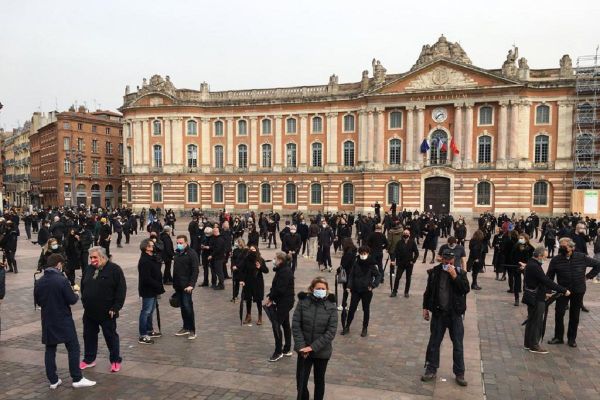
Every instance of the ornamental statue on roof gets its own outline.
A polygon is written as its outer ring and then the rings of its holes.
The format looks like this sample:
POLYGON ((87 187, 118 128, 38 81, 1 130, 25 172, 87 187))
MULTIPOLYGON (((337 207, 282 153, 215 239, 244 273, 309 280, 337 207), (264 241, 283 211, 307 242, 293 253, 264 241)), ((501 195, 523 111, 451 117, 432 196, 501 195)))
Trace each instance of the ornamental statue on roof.
POLYGON ((448 42, 444 35, 441 35, 437 42, 432 45, 424 45, 418 59, 411 69, 414 70, 432 61, 439 59, 446 59, 466 64, 472 64, 470 59, 462 48, 458 42, 448 42))

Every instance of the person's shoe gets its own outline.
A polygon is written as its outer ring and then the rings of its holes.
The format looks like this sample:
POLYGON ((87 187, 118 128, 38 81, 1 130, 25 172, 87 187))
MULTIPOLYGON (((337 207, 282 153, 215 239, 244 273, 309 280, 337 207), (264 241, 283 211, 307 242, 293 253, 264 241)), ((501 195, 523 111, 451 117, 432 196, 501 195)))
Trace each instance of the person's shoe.
POLYGON ((96 382, 94 381, 89 380, 84 377, 82 377, 82 379, 77 382, 73 382, 72 385, 72 387, 76 388, 80 388, 89 387, 96 385, 96 382))
MULTIPOLYGON (((582 304, 581 311, 588 313, 589 313, 589 309, 583 305, 582 304)), ((16 274, 16 269, 15 272, 16 274)))
POLYGON ((96 362, 94 361, 93 361, 90 363, 86 363, 85 361, 81 361, 79 366, 81 370, 88 369, 86 368, 91 368, 96 366, 96 362))
POLYGON ((229 301, 235 304, 236 302, 236 298, 234 297, 229 301))
POLYGON ((507 290, 507 293, 513 293, 513 291, 514 290, 511 289, 507 290))
POLYGON ((464 375, 456 375, 455 380, 458 385, 464 387, 466 387, 468 384, 464 377, 464 375))
POLYGON ((342 335, 347 335, 349 332, 349 327, 344 327, 341 333, 339 334, 342 335))
POLYGON ((577 347, 577 343, 574 341, 569 341, 568 344, 569 347, 575 348, 577 347))
POLYGON ((197 286, 201 287, 208 287, 209 286, 208 283, 203 283, 197 286))
POLYGON ((190 333, 187 338, 189 340, 195 340, 197 337, 195 331, 190 331, 190 333))
POLYGON ((246 325, 251 323, 252 321, 252 319, 250 314, 246 314, 246 316, 243 323, 244 324, 246 325))
POLYGON ((436 373, 428 371, 420 377, 422 382, 427 382, 434 381, 436 378, 436 373))
POLYGON ((530 352, 540 354, 546 354, 549 352, 538 345, 535 346, 529 349, 530 352))
POLYGON ((397 293, 396 292, 392 292, 389 297, 396 297, 397 295, 397 293))
POLYGON ((363 327, 361 334, 361 337, 367 337, 368 335, 368 331, 366 327, 363 327))
POLYGON ((333 272, 332 271, 332 267, 329 267, 328 270, 329 273, 333 272))
POLYGON ((175 332, 175 336, 185 336, 190 334, 190 331, 186 329, 182 328, 181 330, 176 333, 175 332))
POLYGON ((151 338, 155 338, 162 337, 162 333, 160 332, 152 331, 147 335, 151 338))
POLYGON ((530 348, 524 345, 523 348, 523 350, 528 351, 530 350, 530 348))
POLYGON ((554 338, 546 342, 551 345, 561 344, 564 344, 564 341, 562 339, 554 338))
POLYGON ((482 289, 482 288, 476 285, 477 286, 472 287, 472 289, 478 291, 482 289))
POLYGON ((53 390, 55 389, 62 384, 62 380, 59 378, 57 382, 53 384, 51 384, 50 383, 49 388, 53 390))
POLYGON ((154 340, 149 337, 150 336, 143 336, 138 338, 138 343, 143 344, 149 345, 154 344, 154 340))
POLYGON ((294 353, 292 352, 294 351, 288 350, 287 353, 284 349, 283 356, 288 357, 292 357, 294 353))
POLYGON ((341 305, 340 304, 337 308, 338 311, 343 311, 344 307, 341 305))
POLYGON ((409 293, 405 293, 404 296, 405 298, 409 298, 409 293))
POLYGON ((111 364, 111 372, 119 372, 121 369, 121 363, 119 362, 115 362, 111 364))
POLYGON ((256 324, 258 325, 262 325, 262 316, 259 316, 259 317, 256 324))
POLYGON ((519 306, 519 302, 520 301, 516 300, 515 299, 514 306, 519 306))
POLYGON ((273 355, 267 360, 270 362, 275 362, 283 358, 283 354, 281 353, 273 353, 273 355))

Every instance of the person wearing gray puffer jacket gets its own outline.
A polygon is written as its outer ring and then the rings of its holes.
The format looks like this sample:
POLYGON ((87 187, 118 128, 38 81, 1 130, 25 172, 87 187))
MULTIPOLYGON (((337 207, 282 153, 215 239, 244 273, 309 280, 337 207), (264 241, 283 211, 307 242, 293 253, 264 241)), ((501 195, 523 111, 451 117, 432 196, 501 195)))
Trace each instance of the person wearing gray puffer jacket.
POLYGON ((308 293, 302 292, 298 294, 299 301, 293 315, 292 331, 294 339, 294 350, 298 353, 297 370, 296 375, 297 381, 298 399, 310 399, 307 385, 313 364, 315 369, 314 378, 315 389, 313 399, 318 400, 323 400, 325 391, 325 374, 328 362, 332 354, 332 344, 337 328, 338 315, 333 294, 329 293, 329 286, 326 280, 320 276, 312 280, 308 293))

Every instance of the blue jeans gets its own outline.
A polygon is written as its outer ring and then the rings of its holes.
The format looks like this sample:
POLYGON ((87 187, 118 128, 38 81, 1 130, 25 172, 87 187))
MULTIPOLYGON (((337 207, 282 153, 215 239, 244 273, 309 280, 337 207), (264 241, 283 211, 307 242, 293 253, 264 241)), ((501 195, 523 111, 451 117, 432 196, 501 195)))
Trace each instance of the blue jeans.
POLYGON ((178 289, 177 294, 180 301, 180 306, 183 323, 183 328, 190 331, 195 332, 195 319, 193 305, 192 297, 192 293, 187 293, 183 290, 179 291, 178 289))
POLYGON ((455 375, 464 375, 465 369, 463 350, 463 344, 464 330, 462 316, 452 313, 448 314, 444 314, 440 312, 435 312, 431 314, 430 331, 430 337, 426 354, 426 371, 435 373, 439 367, 440 350, 441 344, 445 334, 447 328, 453 345, 453 371, 455 375))
POLYGON ((140 312, 139 321, 139 333, 140 337, 148 335, 149 333, 153 331, 153 325, 152 321, 153 317, 153 313, 156 306, 156 297, 152 297, 148 298, 142 298, 142 308, 140 312))

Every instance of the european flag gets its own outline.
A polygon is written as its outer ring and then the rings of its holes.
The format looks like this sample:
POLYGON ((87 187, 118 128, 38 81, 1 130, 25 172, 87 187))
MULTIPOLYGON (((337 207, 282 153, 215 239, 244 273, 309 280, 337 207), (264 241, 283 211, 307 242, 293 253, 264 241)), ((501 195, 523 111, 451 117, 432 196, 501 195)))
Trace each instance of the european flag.
POLYGON ((424 139, 420 147, 420 152, 422 153, 426 153, 430 148, 429 143, 428 145, 427 139, 424 139))

